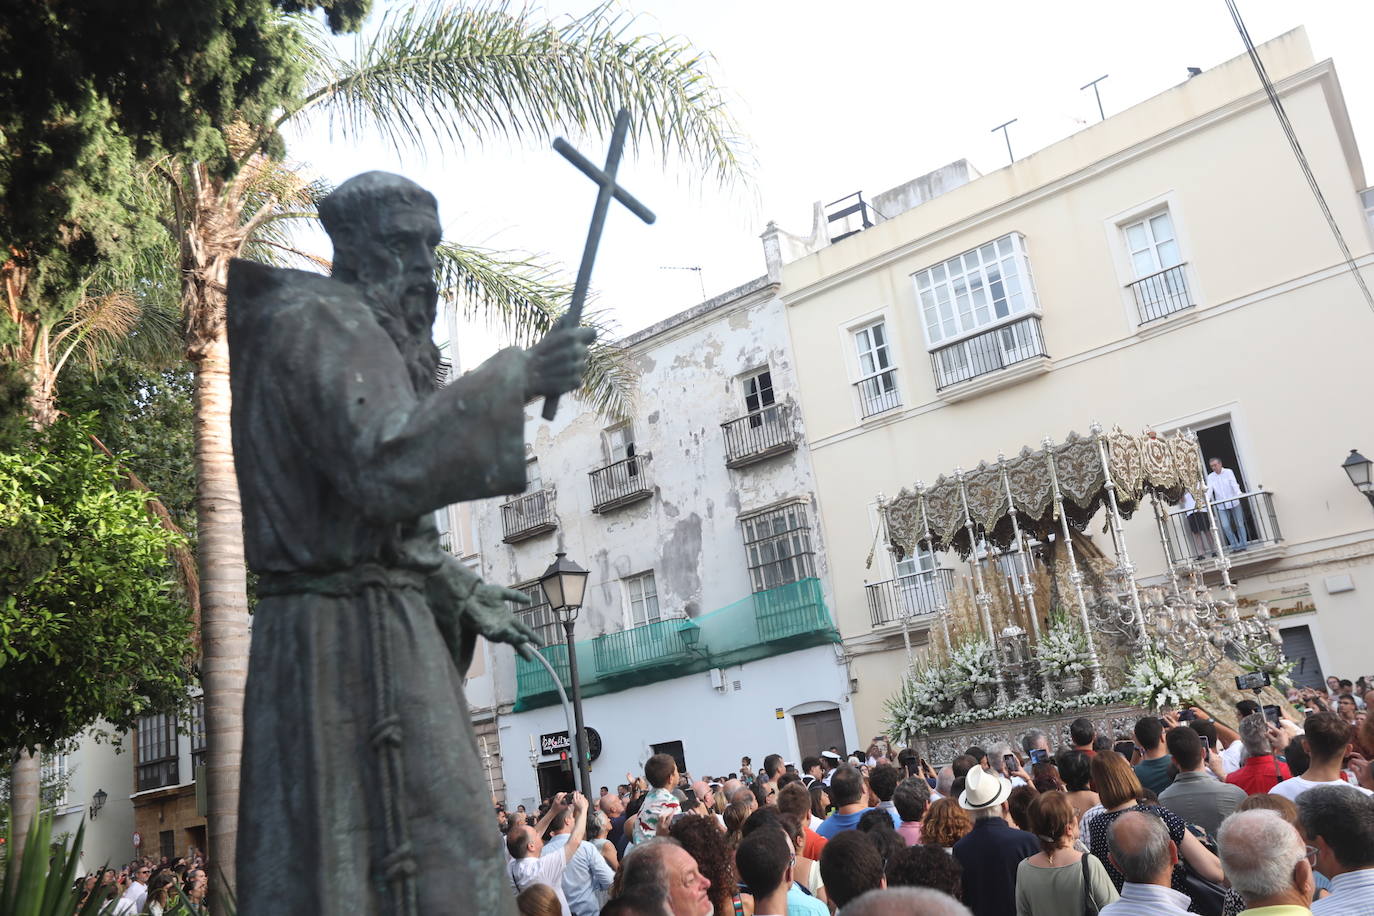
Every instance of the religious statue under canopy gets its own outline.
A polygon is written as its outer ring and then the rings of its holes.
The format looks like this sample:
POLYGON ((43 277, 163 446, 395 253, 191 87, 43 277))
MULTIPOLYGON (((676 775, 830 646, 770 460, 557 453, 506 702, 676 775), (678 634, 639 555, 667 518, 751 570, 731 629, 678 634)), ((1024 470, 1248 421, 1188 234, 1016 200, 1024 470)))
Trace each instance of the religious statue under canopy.
POLYGON ((318 209, 335 248, 332 277, 235 260, 230 270, 228 315, 233 397, 233 436, 249 566, 259 576, 246 699, 237 855, 239 914, 368 914, 511 913, 515 912, 461 684, 477 635, 521 646, 535 635, 509 612, 507 602, 528 600, 518 593, 485 584, 439 546, 432 512, 451 503, 519 492, 525 487, 524 405, 535 397, 554 397, 578 388, 594 332, 562 322, 529 351, 510 347, 442 389, 434 381, 439 354, 431 338, 437 303, 434 249, 440 238, 436 201, 427 191, 399 176, 369 171, 342 184, 318 209))

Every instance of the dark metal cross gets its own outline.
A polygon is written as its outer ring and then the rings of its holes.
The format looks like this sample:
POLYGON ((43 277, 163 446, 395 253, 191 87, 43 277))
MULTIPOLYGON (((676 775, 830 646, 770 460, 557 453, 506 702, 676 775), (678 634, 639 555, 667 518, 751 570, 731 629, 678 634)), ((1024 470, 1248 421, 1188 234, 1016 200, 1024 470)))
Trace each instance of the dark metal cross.
MULTIPOLYGON (((552 147, 598 185, 598 194, 569 310, 562 320, 575 327, 580 321, 592 270, 609 206, 613 197, 647 224, 652 224, 656 217, 651 211, 621 187, 615 181, 629 124, 629 112, 622 108, 616 115, 610 147, 604 169, 596 166, 560 137, 555 139, 552 147)), ((544 420, 552 420, 556 413, 559 397, 546 398, 543 414, 544 420)))

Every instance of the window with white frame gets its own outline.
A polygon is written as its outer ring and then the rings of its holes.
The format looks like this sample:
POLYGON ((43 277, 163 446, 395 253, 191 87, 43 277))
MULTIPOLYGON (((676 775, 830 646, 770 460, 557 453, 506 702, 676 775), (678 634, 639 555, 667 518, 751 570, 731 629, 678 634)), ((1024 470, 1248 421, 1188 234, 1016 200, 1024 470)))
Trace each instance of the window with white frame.
POLYGON ((863 417, 869 417, 900 405, 885 322, 878 321, 854 332, 860 378, 855 384, 859 392, 863 417))
POLYGON ((742 382, 746 411, 752 414, 776 403, 770 369, 764 369, 747 375, 742 378, 742 382))
POLYGON ((928 344, 932 347, 999 323, 1011 317, 1037 308, 1023 237, 1018 233, 1012 233, 917 273, 915 277, 923 324, 928 344))
POLYGON ((614 463, 635 456, 635 440, 633 426, 627 423, 608 429, 605 433, 605 440, 609 462, 614 463))
POLYGON ((529 458, 526 463, 526 493, 533 493, 544 489, 537 458, 529 458))
POLYGON ((1122 225, 1121 229, 1135 279, 1130 285, 1138 308, 1138 319, 1142 324, 1188 307, 1192 304, 1182 266, 1182 258, 1171 215, 1166 208, 1122 225))
POLYGON ((40 771, 40 782, 41 802, 44 807, 62 807, 68 804, 69 791, 69 756, 65 753, 43 753, 40 771))
POLYGON ((626 577, 622 580, 629 609, 630 623, 634 628, 657 622, 662 619, 659 606, 654 573, 650 571, 632 576, 626 577))
POLYGON ((902 577, 932 573, 936 567, 935 555, 928 549, 917 546, 917 551, 895 562, 895 572, 898 577, 902 577))
POLYGON ((1181 261, 1178 245, 1169 212, 1165 210, 1123 226, 1123 230, 1135 277, 1139 279, 1178 265, 1181 261))
POLYGON ((808 514, 804 504, 797 503, 763 512, 742 519, 744 540, 753 590, 760 592, 815 576, 814 553, 811 540, 808 514))

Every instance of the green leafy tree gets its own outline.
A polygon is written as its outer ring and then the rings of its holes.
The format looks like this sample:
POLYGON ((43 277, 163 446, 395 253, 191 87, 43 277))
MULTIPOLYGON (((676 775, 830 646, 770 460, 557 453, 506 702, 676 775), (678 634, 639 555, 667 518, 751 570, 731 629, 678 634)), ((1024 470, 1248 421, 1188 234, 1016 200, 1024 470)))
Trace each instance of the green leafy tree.
MULTIPOLYGON (((232 116, 271 117, 302 71, 293 47, 270 25, 278 10, 323 10, 336 31, 357 26, 370 0, 200 0, 192 5, 169 0, 108 3, 98 0, 11 0, 0 20, 0 411, 0 437, 8 447, 21 423, 43 427, 56 420, 57 379, 70 358, 125 334, 134 323, 145 286, 130 298, 128 278, 138 273, 140 255, 159 237, 158 210, 143 205, 137 160, 155 153, 192 156, 220 173, 232 172, 236 165, 217 126, 232 116)), ((16 810, 22 821, 33 812, 37 789, 37 762, 21 753, 16 763, 16 810)), ((19 829, 15 840, 21 847, 28 831, 19 829)))
POLYGON ((0 746, 29 749, 61 742, 102 721, 122 730, 133 726, 144 711, 182 706, 194 681, 192 627, 178 594, 168 550, 176 536, 147 515, 142 494, 123 488, 119 464, 93 447, 84 422, 64 419, 38 432, 21 452, 0 454, 0 579, 6 584, 0 596, 0 691, 7 699, 0 713, 0 746))

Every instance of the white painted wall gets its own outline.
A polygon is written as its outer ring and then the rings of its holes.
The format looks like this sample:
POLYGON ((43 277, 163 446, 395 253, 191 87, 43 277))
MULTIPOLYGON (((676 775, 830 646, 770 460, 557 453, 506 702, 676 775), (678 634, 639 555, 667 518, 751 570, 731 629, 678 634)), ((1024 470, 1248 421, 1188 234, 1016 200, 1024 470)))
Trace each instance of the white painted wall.
POLYGON ((83 819, 87 818, 83 846, 82 873, 97 868, 107 861, 116 866, 123 865, 136 854, 132 841, 134 826, 133 808, 130 798, 133 788, 133 746, 126 747, 121 754, 108 742, 98 744, 88 732, 80 739, 77 748, 68 755, 69 781, 65 804, 54 810, 53 835, 70 834, 73 841, 83 819), (89 818, 88 810, 93 796, 102 788, 107 794, 107 802, 94 819, 89 818))
MULTIPOLYGON (((614 790, 629 771, 641 777, 653 743, 682 740, 687 764, 693 776, 721 776, 739 769, 740 757, 748 754, 759 767, 765 755, 775 752, 798 764, 801 756, 790 711, 806 704, 806 713, 832 707, 839 710, 848 748, 860 745, 848 697, 848 686, 843 667, 836 664, 835 647, 827 644, 726 669, 727 690, 723 694, 712 688, 710 671, 584 700, 585 725, 596 729, 603 739, 603 753, 591 766, 593 792, 603 784, 614 790), (779 706, 785 711, 782 720, 775 716, 779 706)), ((537 775, 529 760, 530 738, 567 729, 565 715, 561 704, 502 717, 500 727, 505 760, 508 806, 537 804, 537 775)), ((539 757, 542 763, 557 757, 539 757)))

